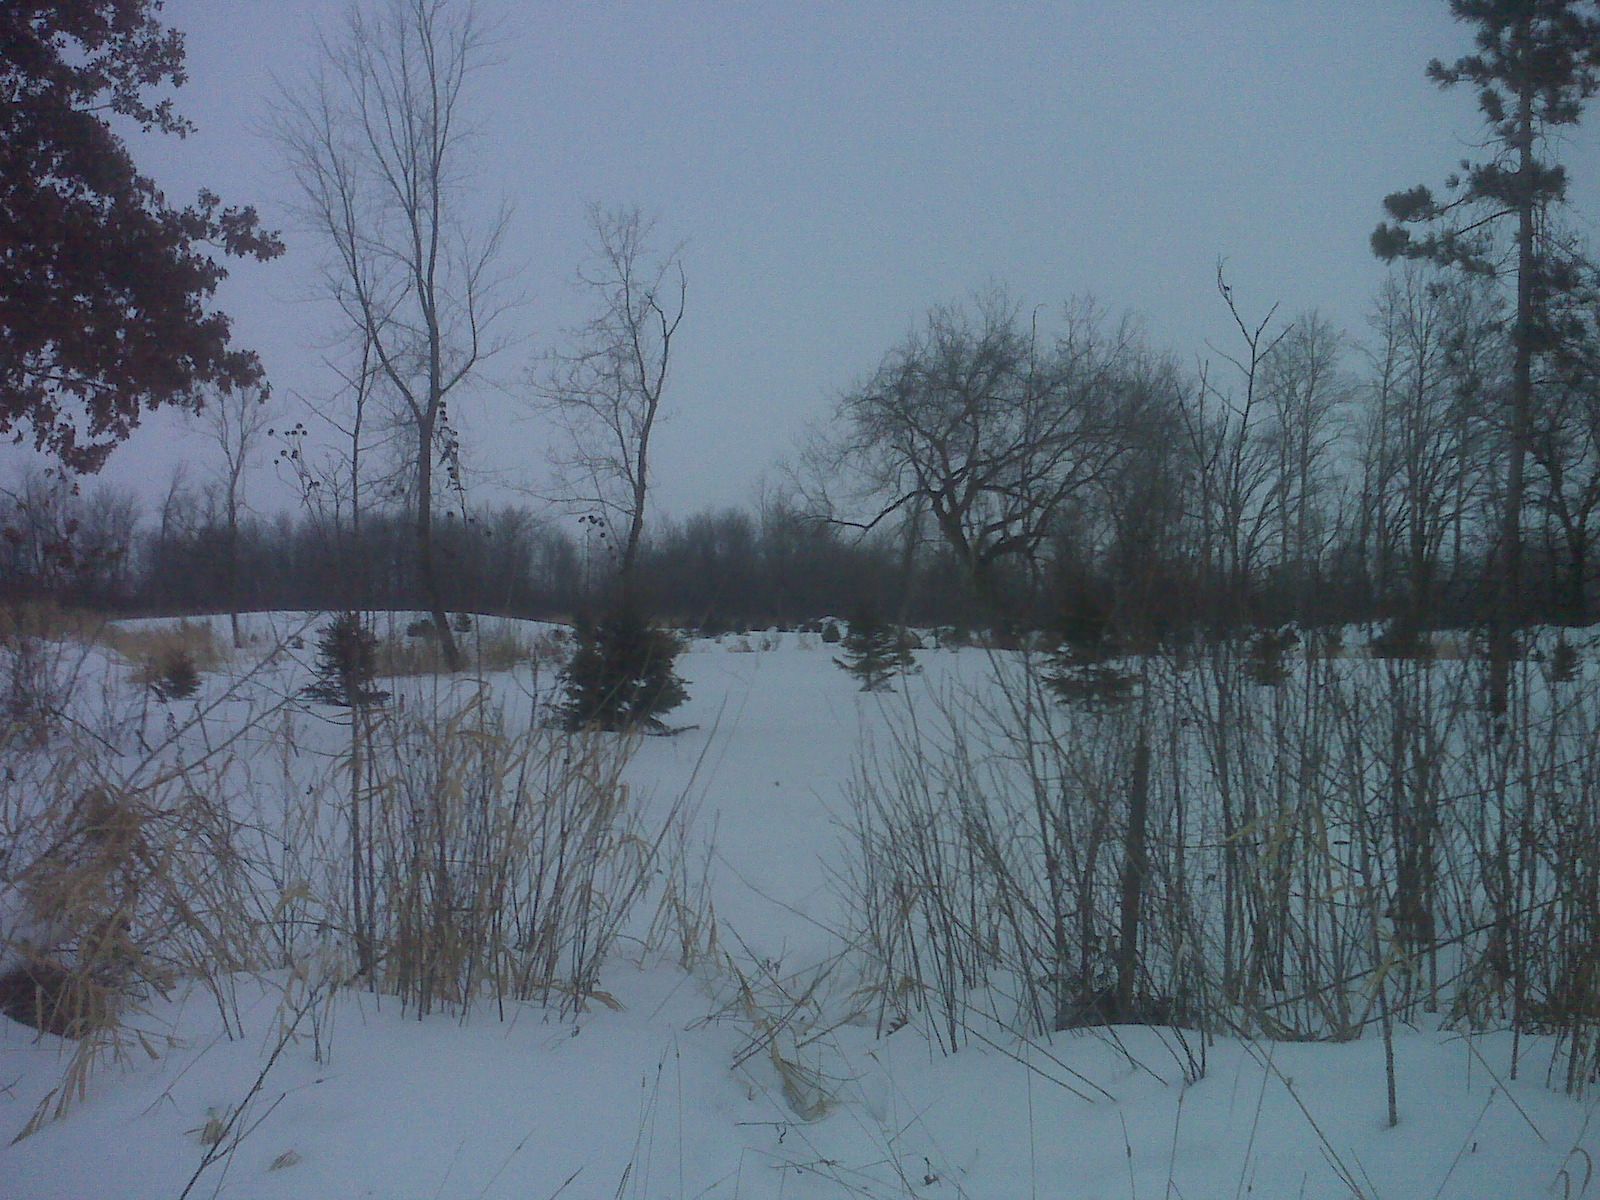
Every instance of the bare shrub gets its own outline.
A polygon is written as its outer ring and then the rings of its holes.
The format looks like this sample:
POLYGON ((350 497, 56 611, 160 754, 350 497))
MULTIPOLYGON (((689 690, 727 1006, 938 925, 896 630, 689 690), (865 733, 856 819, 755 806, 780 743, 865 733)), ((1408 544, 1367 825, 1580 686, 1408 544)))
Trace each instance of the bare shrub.
MULTIPOLYGON (((1042 674, 996 660, 1000 689, 992 700, 970 691, 937 697, 934 716, 905 721, 892 746, 863 763, 852 787, 858 852, 844 879, 856 921, 855 934, 869 950, 871 984, 881 996, 880 1020, 902 1021, 926 1006, 938 1019, 934 1029, 948 1049, 963 1044, 971 1004, 1003 1005, 1018 1028, 1039 1031, 1158 1014, 1177 1016, 1193 1002, 1181 935, 1168 942, 1169 954, 1143 957, 1132 977, 1119 970, 1129 786, 1149 717, 1148 704, 1065 708, 1050 701, 1042 674)), ((1153 829, 1180 819, 1168 776, 1146 789, 1143 821, 1153 829)), ((1165 882, 1144 870, 1138 889, 1181 926, 1185 909, 1160 903, 1165 882)), ((1130 938, 1154 946, 1157 934, 1136 924, 1130 938)))
POLYGON ((1195 670, 1143 659, 1138 702, 1099 708, 1049 703, 1050 677, 1025 656, 994 656, 995 685, 909 704, 892 742, 865 757, 851 785, 853 857, 841 880, 880 1025, 924 1018, 947 1050, 963 1043, 976 1013, 1026 1034, 1106 1021, 1140 1021, 1294 1040, 1354 1038, 1435 1012, 1454 1025, 1553 1035, 1550 1076, 1575 1093, 1600 1076, 1600 977, 1593 950, 1600 932, 1600 699, 1582 689, 1552 687, 1526 662, 1515 680, 1513 722, 1499 722, 1480 704, 1477 665, 1397 656, 1378 660, 1309 655, 1273 687, 1262 687, 1249 649, 1224 638, 1203 648, 1195 670))

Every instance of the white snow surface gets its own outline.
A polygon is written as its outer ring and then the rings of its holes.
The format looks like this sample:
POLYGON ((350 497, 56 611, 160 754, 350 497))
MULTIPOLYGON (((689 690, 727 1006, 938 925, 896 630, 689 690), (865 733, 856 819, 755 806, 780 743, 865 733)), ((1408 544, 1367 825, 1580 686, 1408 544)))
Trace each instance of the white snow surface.
MULTIPOLYGON (((1544 1054, 1524 1048, 1522 1077, 1510 1081, 1511 1037, 1409 1029, 1397 1035, 1400 1125, 1387 1128, 1383 1045, 1376 1036, 1345 1044, 1215 1043, 1200 1081, 1185 1083, 1184 1051, 1173 1032, 1135 1026, 1064 1033, 1030 1043, 1000 1032, 946 1057, 913 1024, 881 1037, 871 1023, 792 1022, 778 1031, 783 1055, 816 1073, 821 1115, 800 1116, 752 1023, 727 972, 706 961, 690 971, 628 942, 602 982, 619 1004, 563 1019, 532 1005, 418 1019, 391 999, 347 991, 280 1056, 253 1099, 236 1152, 203 1172, 190 1195, 246 1198, 371 1197, 389 1200, 580 1197, 672 1198, 941 1197, 1129 1200, 1230 1197, 1505 1198, 1600 1195, 1600 1123, 1595 1103, 1572 1100, 1544 1082, 1544 1054)), ((842 904, 831 875, 842 861, 845 785, 864 742, 885 737, 919 692, 983 678, 989 660, 978 650, 920 652, 923 671, 886 696, 863 695, 814 636, 756 635, 695 642, 680 663, 693 699, 670 717, 681 733, 646 739, 629 769, 636 804, 663 807, 686 790, 696 803, 691 851, 706 855, 721 945, 750 979, 801 989, 841 951, 842 904)), ((64 1118, 6 1146, 61 1078, 71 1046, 0 1017, 0 1199, 178 1198, 202 1161, 206 1120, 244 1101, 278 1038, 284 974, 238 979, 244 1036, 226 1037, 214 1001, 200 991, 152 1003, 139 1024, 169 1042, 95 1070, 85 1096, 64 1118)), ((493 679, 507 706, 527 708, 525 671, 493 679)), ((283 687, 309 658, 309 650, 258 685, 283 687)), ((848 977, 825 973, 818 995, 849 990, 848 977)), ((252 617, 258 633, 294 619, 252 617)), ((199 702, 227 683, 209 677, 199 702)))

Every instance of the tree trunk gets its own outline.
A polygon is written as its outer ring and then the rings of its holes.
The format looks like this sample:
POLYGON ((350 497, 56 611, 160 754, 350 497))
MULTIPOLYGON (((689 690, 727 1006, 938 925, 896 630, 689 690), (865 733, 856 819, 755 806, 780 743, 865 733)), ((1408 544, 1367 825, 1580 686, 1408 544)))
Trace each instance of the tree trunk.
POLYGON ((1121 905, 1117 973, 1117 1018, 1127 1023, 1136 1020, 1135 1006, 1142 893, 1147 870, 1147 832, 1150 755, 1147 726, 1141 715, 1135 748, 1129 794, 1128 826, 1121 884, 1121 905))
POLYGON ((239 619, 239 577, 238 520, 236 506, 230 500, 228 520, 227 582, 230 629, 233 649, 240 649, 244 646, 239 619))
POLYGON ((1519 200, 1517 308, 1515 326, 1510 432, 1506 470, 1496 602, 1490 625, 1489 703, 1492 716, 1503 719, 1507 713, 1514 640, 1521 613, 1521 519, 1525 486, 1524 467, 1529 440, 1532 399, 1532 357, 1534 337, 1535 208, 1533 193, 1533 144, 1532 91, 1525 88, 1518 101, 1519 178, 1524 188, 1519 200))
POLYGON ((450 626, 439 585, 433 545, 432 501, 432 448, 433 426, 431 422, 419 424, 418 471, 418 487, 416 517, 416 540, 419 580, 448 671, 458 671, 461 667, 461 656, 450 626))
POLYGON ((648 464, 649 438, 655 412, 655 402, 648 402, 646 421, 635 451, 632 503, 627 534, 620 565, 620 601, 622 612, 635 613, 638 604, 637 563, 644 528, 648 481, 648 464))
POLYGON ((1589 551, 1587 530, 1581 526, 1569 533, 1568 542, 1568 557, 1562 582, 1563 598, 1563 617, 1566 624, 1575 627, 1582 627, 1588 624, 1587 582, 1589 551))

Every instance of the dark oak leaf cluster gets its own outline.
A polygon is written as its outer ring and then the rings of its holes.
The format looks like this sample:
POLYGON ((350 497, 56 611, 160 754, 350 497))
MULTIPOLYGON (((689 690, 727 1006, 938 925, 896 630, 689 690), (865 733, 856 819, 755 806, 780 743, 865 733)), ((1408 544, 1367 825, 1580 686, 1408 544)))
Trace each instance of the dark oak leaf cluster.
POLYGON ((142 411, 169 404, 199 407, 201 388, 259 385, 264 373, 255 353, 231 347, 228 318, 206 305, 226 273, 215 254, 274 258, 284 247, 248 207, 229 207, 205 190, 190 207, 172 208, 153 181, 140 174, 110 119, 121 118, 147 130, 184 136, 191 128, 167 99, 147 99, 149 90, 183 83, 183 37, 159 24, 157 0, 89 0, 73 4, 10 0, 0 7, 0 433, 51 454, 73 470, 92 473, 139 422, 142 411))

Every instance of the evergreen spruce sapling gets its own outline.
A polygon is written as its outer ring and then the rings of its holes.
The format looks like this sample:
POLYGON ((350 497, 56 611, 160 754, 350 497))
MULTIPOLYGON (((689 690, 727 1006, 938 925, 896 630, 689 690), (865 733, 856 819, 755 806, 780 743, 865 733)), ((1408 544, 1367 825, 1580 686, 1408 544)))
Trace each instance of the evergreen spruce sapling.
POLYGON ((1258 632, 1250 641, 1245 662, 1245 674, 1250 681, 1260 686, 1275 687, 1287 682, 1291 674, 1289 656, 1300 644, 1300 637, 1291 626, 1277 629, 1265 629, 1258 632))
POLYGON ((576 649, 562 676, 565 698, 556 711, 569 731, 588 729, 618 731, 643 727, 658 731, 666 729, 660 717, 688 699, 686 686, 673 667, 682 646, 672 632, 655 627, 631 609, 622 609, 596 622, 579 624, 576 631, 576 649))
POLYGON ((199 671, 192 655, 180 648, 168 651, 156 665, 156 677, 149 686, 160 701, 167 702, 191 698, 198 690, 200 682, 199 671))
POLYGON ((1554 645, 1547 670, 1547 677, 1552 684, 1564 684, 1573 682, 1578 678, 1581 662, 1579 652, 1563 633, 1554 645))
POLYGON ((904 633, 870 613, 864 611, 849 621, 849 627, 840 644, 845 657, 834 659, 835 663, 859 680, 863 691, 888 690, 891 678, 912 668, 914 657, 904 633))
POLYGON ((388 697, 388 692, 371 687, 376 674, 376 637, 364 625, 358 612, 339 613, 318 635, 316 680, 304 689, 306 697, 320 702, 354 708, 384 702, 388 697))
POLYGON ((1095 711, 1110 709, 1135 698, 1134 677, 1108 663, 1119 651, 1108 609, 1095 598, 1084 595, 1068 606, 1057 621, 1061 642, 1050 658, 1043 681, 1060 701, 1095 711))

